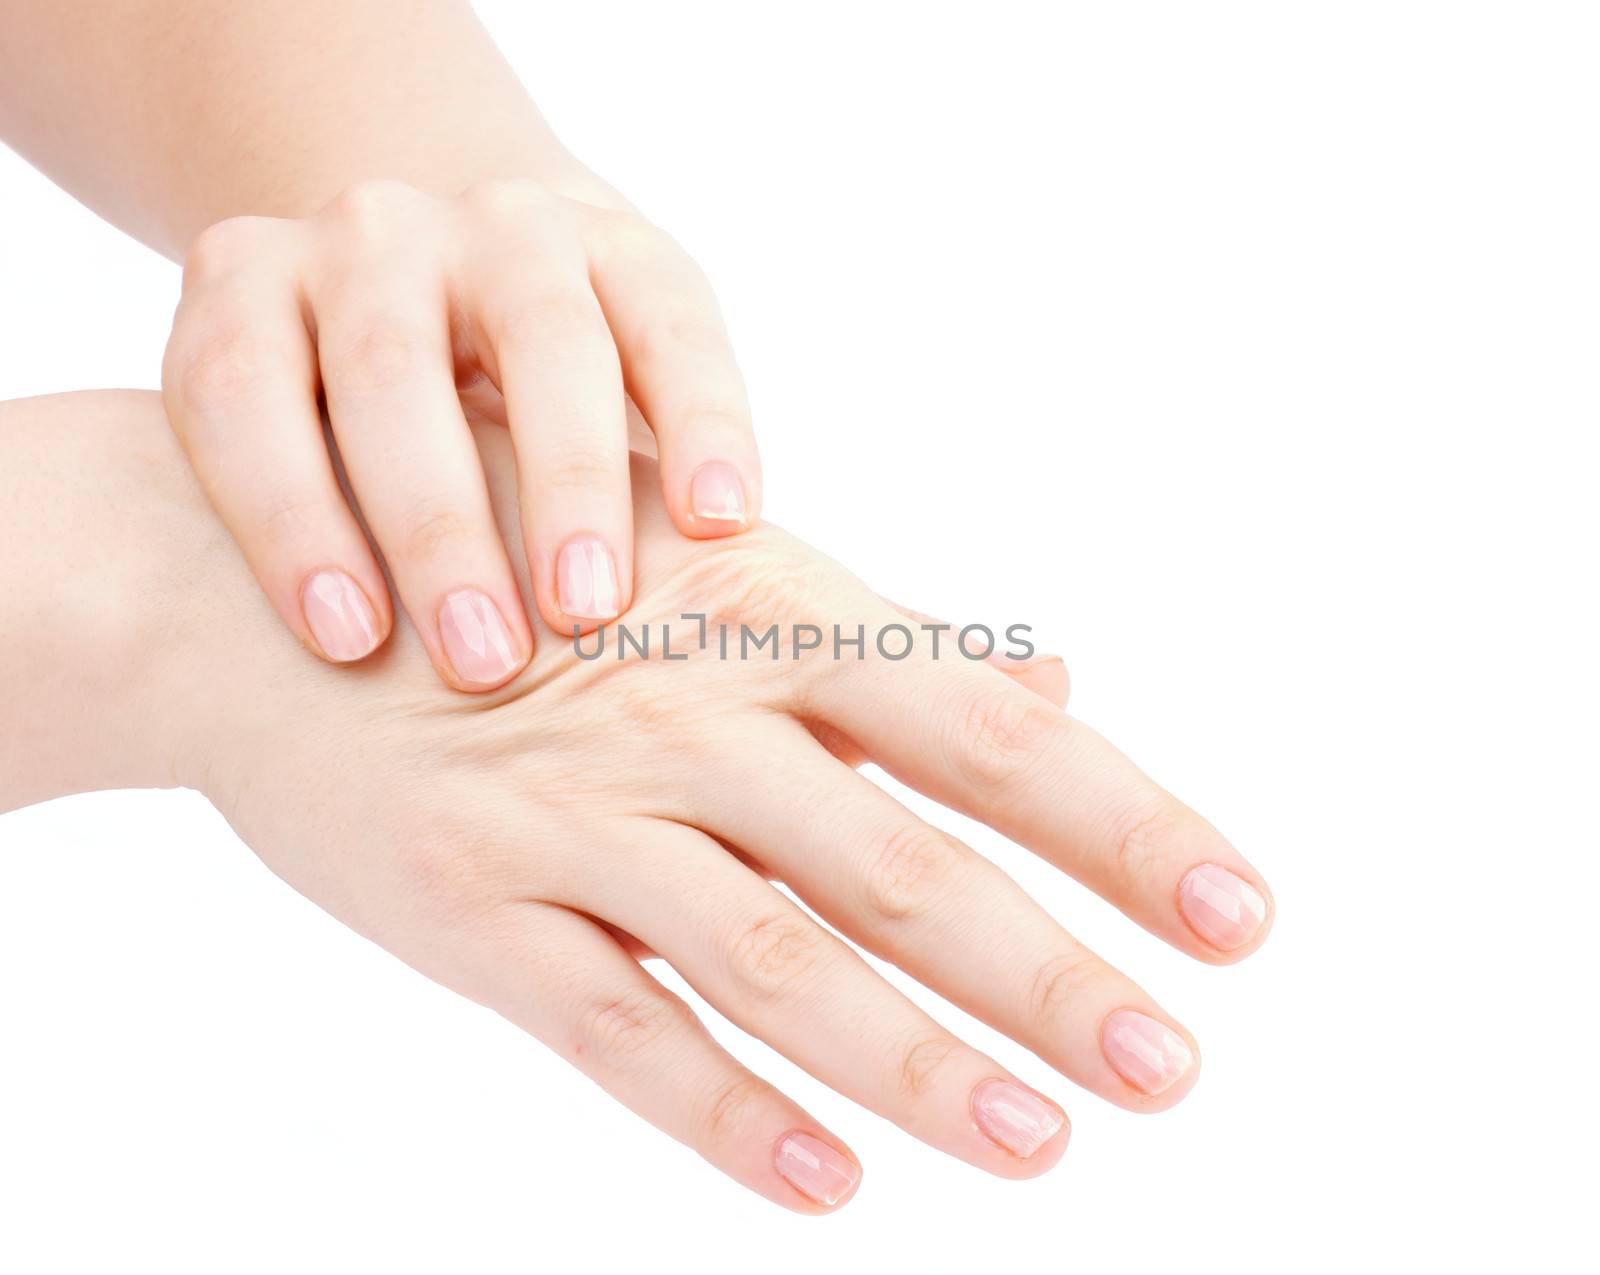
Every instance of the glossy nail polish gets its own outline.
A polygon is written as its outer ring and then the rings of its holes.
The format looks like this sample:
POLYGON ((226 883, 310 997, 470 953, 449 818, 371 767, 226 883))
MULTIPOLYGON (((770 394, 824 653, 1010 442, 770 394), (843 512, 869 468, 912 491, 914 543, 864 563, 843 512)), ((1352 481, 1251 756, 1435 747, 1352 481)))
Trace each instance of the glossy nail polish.
POLYGON ((727 462, 715 461, 702 465, 694 474, 691 481, 691 512, 695 520, 742 526, 747 522, 747 510, 742 483, 737 470, 727 462))
POLYGON ((1033 1092, 1006 1081, 995 1079, 980 1084, 973 1092, 972 1107, 976 1122, 985 1135, 1018 1158, 1027 1159, 1054 1136, 1065 1125, 1065 1116, 1057 1107, 1033 1092))
POLYGON ((1102 1048, 1111 1066, 1133 1087, 1150 1096, 1158 1095, 1176 1083, 1193 1064, 1193 1053, 1183 1038, 1155 1019, 1134 1010, 1119 1010, 1106 1019, 1102 1035, 1102 1048))
POLYGON ((508 627, 495 604, 481 591, 469 589, 450 594, 441 605, 438 618, 440 634, 447 658, 463 684, 488 688, 500 684, 521 666, 523 659, 508 627))
POLYGON ((331 660, 345 662, 359 660, 372 652, 379 643, 379 632, 375 613, 365 594, 347 573, 335 569, 325 569, 312 574, 302 588, 302 608, 308 627, 324 655, 331 660))
POLYGON ((595 536, 585 535, 572 538, 562 549, 557 564, 557 601, 562 612, 569 616, 582 619, 611 620, 620 613, 620 592, 615 560, 609 547, 595 536))
POLYGON ((1220 950, 1229 951, 1239 948, 1251 940, 1265 919, 1267 908, 1265 899, 1253 886, 1235 874, 1217 865, 1205 864, 1192 869, 1184 878, 1179 889, 1179 906, 1187 922, 1201 938, 1220 950))
POLYGON ((843 1199, 859 1181, 860 1169, 839 1151, 808 1133, 793 1132, 784 1136, 777 1145, 775 1152, 775 1166, 780 1174, 800 1192, 815 1202, 831 1207, 843 1199))

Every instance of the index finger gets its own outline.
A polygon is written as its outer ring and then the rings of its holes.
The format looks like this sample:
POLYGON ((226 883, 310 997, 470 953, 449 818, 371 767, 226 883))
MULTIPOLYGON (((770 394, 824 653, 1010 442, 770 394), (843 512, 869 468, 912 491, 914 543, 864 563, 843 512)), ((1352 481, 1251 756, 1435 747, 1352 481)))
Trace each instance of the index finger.
POLYGON ((813 690, 811 709, 896 777, 958 811, 982 820, 1068 872, 1152 932, 1199 959, 1219 965, 1240 959, 1260 945, 1271 926, 1273 903, 1262 878, 1210 823, 1152 781, 1133 762, 1086 725, 1062 713, 987 665, 962 658, 934 658, 924 643, 901 662, 874 658, 842 664, 813 690))

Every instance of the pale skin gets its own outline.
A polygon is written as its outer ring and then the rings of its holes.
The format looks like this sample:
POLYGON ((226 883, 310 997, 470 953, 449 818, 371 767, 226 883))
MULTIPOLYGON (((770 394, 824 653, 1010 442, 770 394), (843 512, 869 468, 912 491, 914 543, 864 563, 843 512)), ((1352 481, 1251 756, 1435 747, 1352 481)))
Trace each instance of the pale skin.
POLYGON ((748 400, 713 292, 694 261, 558 142, 464 0, 128 0, 0 0, 0 136, 110 221, 184 264, 184 287, 162 373, 168 415, 202 483, 279 616, 308 648, 331 662, 359 662, 387 640, 400 601, 442 680, 463 693, 504 685, 532 658, 538 618, 558 632, 588 631, 626 609, 632 597, 634 545, 626 402, 631 396, 655 435, 664 507, 679 533, 696 539, 735 535, 760 517, 761 477, 748 400), (457 395, 484 378, 505 395, 522 514, 514 534, 532 567, 533 607, 521 597, 457 395), (371 542, 340 492, 318 416, 323 404, 371 542))
MULTIPOLYGON (((569 641, 548 640, 518 677, 490 696, 461 697, 431 674, 423 638, 400 616, 392 642, 357 669, 334 669, 306 654, 278 624, 170 433, 156 395, 118 391, 0 404, 0 809, 94 787, 187 785, 204 792, 269 866, 306 895, 425 974, 503 1014, 738 1182, 797 1212, 828 1213, 851 1198, 861 1167, 844 1140, 729 1055, 640 962, 665 959, 714 1007, 827 1083, 935 1148, 1003 1177, 1033 1177, 1057 1162, 1069 1134, 1063 1110, 933 1019, 870 970, 853 945, 872 951, 1023 1044, 1080 1087, 1132 1111, 1160 1111, 1184 1097, 1199 1071, 1196 1043, 1148 994, 1081 945, 991 862, 907 810, 851 767, 866 757, 942 803, 985 821, 1099 892, 1135 921, 1195 959, 1221 965, 1253 953, 1272 926, 1267 886, 1218 831, 1046 697, 1065 695, 1064 676, 1051 666, 1011 676, 967 659, 859 659, 580 661, 569 641), (842 937, 821 927, 768 882, 782 881, 842 937)), ((648 459, 633 457, 637 584, 627 622, 660 624, 692 611, 733 623, 903 623, 902 613, 837 565, 767 523, 729 541, 690 541, 677 533, 648 459)), ((481 390, 466 404, 499 526, 516 523, 516 473, 497 395, 481 390)), ((533 587, 512 536, 513 579, 526 596, 533 587)))

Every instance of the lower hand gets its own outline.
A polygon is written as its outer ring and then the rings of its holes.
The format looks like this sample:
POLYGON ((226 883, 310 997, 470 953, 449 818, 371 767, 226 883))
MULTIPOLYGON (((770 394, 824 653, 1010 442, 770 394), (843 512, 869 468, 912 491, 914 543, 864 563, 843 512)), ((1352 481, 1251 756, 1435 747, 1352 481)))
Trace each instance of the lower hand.
MULTIPOLYGON (((717 543, 682 540, 656 496, 650 463, 636 462, 640 584, 627 624, 653 626, 652 658, 580 660, 570 641, 549 641, 519 679, 488 696, 458 697, 438 684, 410 628, 357 670, 332 670, 288 640, 205 501, 150 394, 83 394, 0 407, 0 721, 0 809, 81 789, 181 783, 203 790, 274 870, 323 907, 433 978, 503 1013, 737 1180, 791 1209, 824 1212, 849 1198, 860 1168, 842 1139, 732 1058, 638 959, 665 958, 712 1005, 832 1086, 934 1146, 1003 1177, 1035 1176, 1063 1153, 1065 1112, 903 997, 861 960, 853 941, 1025 1045, 1083 1088, 1135 1112, 1170 1107, 1194 1085, 1200 1055, 1192 1037, 1142 990, 1085 948, 988 860, 910 812, 847 764, 870 758, 918 789, 1024 843, 1195 959, 1222 964, 1254 951, 1272 923, 1262 880, 1206 821, 1160 789, 1101 738, 987 663, 932 656, 925 640, 900 662, 878 653, 728 660, 694 648, 684 611, 763 634, 770 624, 877 631, 908 620, 839 567, 769 525, 717 543), (836 938, 768 882, 781 881, 846 939, 836 938), (662 658, 661 627, 670 623, 683 660, 662 658)), ((504 429, 478 431, 503 526, 515 520, 514 476, 504 429)), ((1041 692, 1065 694, 1061 666, 1044 663, 1023 676, 1041 692)))
MULTIPOLYGON (((860 1166, 842 1139, 729 1055, 636 958, 664 958, 715 1008, 841 1092, 937 1148, 1004 1177, 1033 1177, 1060 1158, 1068 1133, 1064 1110, 914 1005, 766 879, 781 881, 839 933, 1015 1039, 1093 1094, 1137 1112, 1171 1107, 1195 1084, 1200 1055, 1193 1037, 1137 985, 1086 949, 989 860, 912 813, 845 763, 868 757, 911 786, 1021 842, 1098 892, 1156 935, 1203 962, 1227 963, 1254 951, 1270 928, 1271 901, 1260 878, 1210 824, 1159 788, 1101 737, 984 663, 931 656, 925 641, 906 660, 833 658, 830 651, 737 661, 696 649, 686 613, 705 613, 708 626, 881 628, 907 619, 835 564, 770 525, 734 540, 695 544, 677 536, 648 461, 635 460, 639 586, 626 624, 653 630, 652 658, 580 660, 571 641, 548 642, 516 682, 472 701, 444 693, 421 666, 411 633, 356 675, 336 675, 256 632, 233 647, 273 651, 270 696, 248 687, 215 708, 196 782, 275 871, 330 911, 430 976, 519 1023, 637 1112, 752 1189, 801 1212, 834 1209, 854 1191, 860 1166), (687 660, 662 659, 662 625, 687 660)), ((479 435, 505 523, 514 519, 510 456, 501 431, 479 435)))

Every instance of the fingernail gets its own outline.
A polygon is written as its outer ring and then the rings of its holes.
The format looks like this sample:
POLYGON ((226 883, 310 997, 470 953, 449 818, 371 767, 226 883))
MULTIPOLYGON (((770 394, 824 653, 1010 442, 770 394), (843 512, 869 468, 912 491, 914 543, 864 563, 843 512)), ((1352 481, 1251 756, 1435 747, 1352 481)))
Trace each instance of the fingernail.
POLYGON ((998 661, 1001 669, 1020 683, 1038 694, 1059 704, 1065 704, 1070 690, 1070 681, 1065 662, 1058 656, 1037 656, 1025 661, 1008 663, 1002 658, 998 661))
POLYGON ((716 461, 704 464, 694 474, 691 481, 691 511, 695 519, 743 525, 748 517, 742 483, 737 470, 726 462, 716 461))
POLYGON ((302 609, 307 623, 320 649, 331 661, 346 662, 359 660, 372 652, 380 642, 376 615, 364 593, 351 577, 343 571, 327 569, 318 571, 307 579, 302 589, 302 609))
POLYGON ((564 613, 575 618, 609 620, 620 614, 620 593, 614 557, 606 544, 594 536, 585 535, 569 540, 559 555, 557 571, 557 603, 564 613))
POLYGON ((1064 664, 1064 658, 1059 655, 1038 652, 1023 658, 1014 658, 1006 652, 998 648, 985 658, 989 662, 1003 669, 1017 670, 1034 668, 1049 664, 1064 664))
POLYGON ((520 667, 522 661, 511 633, 495 604, 483 592, 468 589, 451 594, 442 603, 439 614, 440 635, 449 661, 461 682, 488 688, 501 683, 520 667))
POLYGON ((1266 902, 1260 891, 1232 872, 1214 864, 1203 864, 1190 871, 1182 881, 1179 894, 1180 909, 1191 927, 1210 944, 1224 951, 1234 950, 1248 942, 1256 933, 1266 916, 1266 902))
POLYGON ((1151 1096, 1164 1092, 1180 1079, 1193 1063, 1193 1053, 1183 1038, 1156 1020, 1138 1011, 1122 1010, 1111 1015, 1104 1024, 1102 1044, 1104 1052, 1112 1067, 1134 1087, 1151 1096))
POLYGON ((986 1136, 1019 1158, 1026 1159, 1032 1155, 1061 1129, 1065 1122, 1065 1115, 1051 1103, 1031 1091, 1002 1080, 990 1080, 981 1084, 974 1090, 972 1102, 975 1119, 986 1136))
POLYGON ((834 1148, 809 1134, 794 1132, 787 1135, 778 1143, 775 1154, 775 1168, 790 1184, 813 1201, 831 1207, 845 1197, 860 1179, 860 1168, 834 1148))

